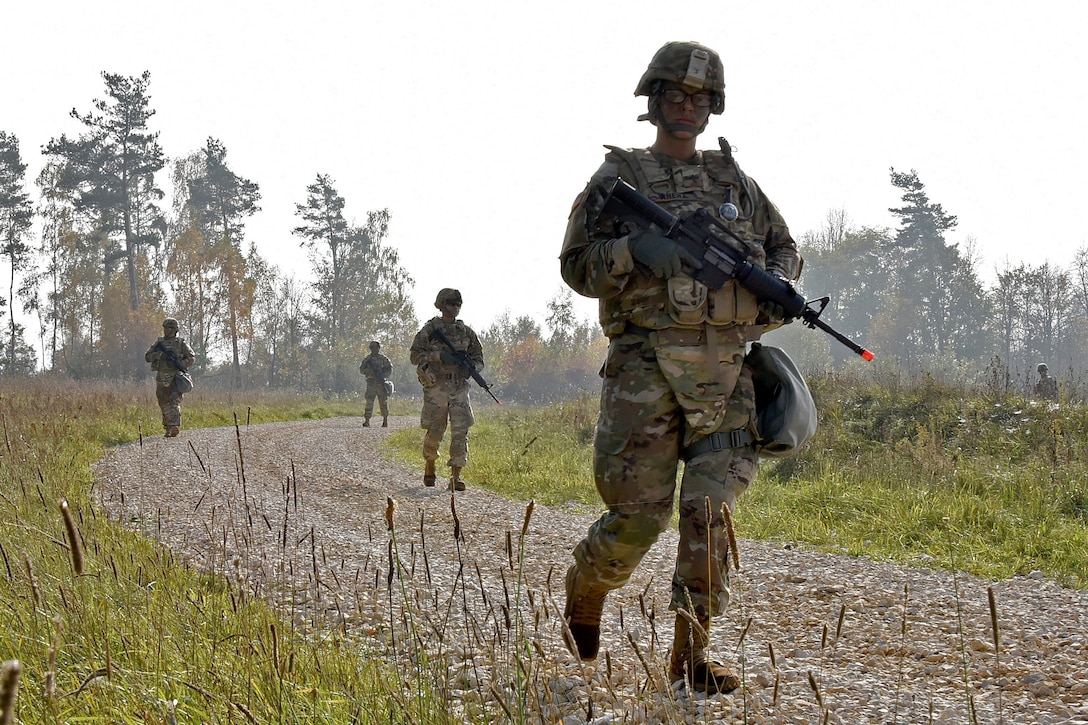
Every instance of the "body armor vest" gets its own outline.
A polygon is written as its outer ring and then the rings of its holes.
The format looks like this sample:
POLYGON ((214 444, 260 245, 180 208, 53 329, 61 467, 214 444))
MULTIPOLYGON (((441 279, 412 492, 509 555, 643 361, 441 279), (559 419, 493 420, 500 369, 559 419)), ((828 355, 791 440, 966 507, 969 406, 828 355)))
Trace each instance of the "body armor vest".
MULTIPOLYGON (((648 149, 622 149, 610 146, 609 160, 617 163, 622 177, 633 175, 636 188, 674 215, 685 216, 700 208, 710 208, 715 214, 724 203, 733 203, 740 213, 736 220, 721 219, 746 242, 745 249, 749 262, 764 269, 766 259, 763 244, 770 229, 758 229, 753 221, 757 205, 764 202, 757 187, 739 170, 723 142, 724 151, 701 151, 689 162, 675 162, 655 155, 648 149)), ((707 323, 717 326, 751 325, 758 315, 757 299, 732 280, 716 291, 683 274, 664 281, 646 273, 632 274, 622 293, 616 297, 601 300, 601 321, 605 334, 611 336, 620 333, 628 323, 654 330, 675 327, 699 327, 707 323)), ((633 229, 620 227, 610 231, 617 237, 630 233, 633 229)), ((598 232, 609 233, 600 224, 598 232)))

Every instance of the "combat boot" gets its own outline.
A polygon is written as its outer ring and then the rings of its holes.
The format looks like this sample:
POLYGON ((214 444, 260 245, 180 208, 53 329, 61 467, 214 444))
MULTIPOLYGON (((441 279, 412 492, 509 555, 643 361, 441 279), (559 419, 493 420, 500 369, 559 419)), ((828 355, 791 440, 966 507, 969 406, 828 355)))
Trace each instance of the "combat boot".
POLYGON ((460 477, 460 473, 463 467, 457 466, 451 466, 451 474, 449 484, 449 490, 460 491, 464 491, 466 488, 464 481, 460 477))
POLYGON ((366 417, 363 422, 362 427, 370 427, 370 423, 369 422, 370 418, 366 417))
POLYGON ((425 471, 423 479, 424 486, 432 487, 435 486, 436 479, 435 460, 425 460, 425 471))
POLYGON ((383 421, 381 427, 386 428, 388 427, 388 417, 383 417, 383 421))
POLYGON ((740 686, 740 679, 727 665, 706 658, 709 639, 710 620, 700 617, 694 626, 685 616, 677 612, 674 633, 674 640, 669 670, 670 681, 674 683, 686 679, 693 690, 711 694, 732 692, 740 686))
POLYGON ((570 632, 570 638, 564 637, 569 650, 583 660, 592 660, 597 657, 600 637, 600 623, 604 602, 609 590, 602 587, 588 584, 578 573, 577 565, 571 565, 566 575, 566 602, 564 616, 570 632))
POLYGON ((180 426, 172 425, 169 429, 167 433, 167 437, 177 437, 180 432, 180 426))

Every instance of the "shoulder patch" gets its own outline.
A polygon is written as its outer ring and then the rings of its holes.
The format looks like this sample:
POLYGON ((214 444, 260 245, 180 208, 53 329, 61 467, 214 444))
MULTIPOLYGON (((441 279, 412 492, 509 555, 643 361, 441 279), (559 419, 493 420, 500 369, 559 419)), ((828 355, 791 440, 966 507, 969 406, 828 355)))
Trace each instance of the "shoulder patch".
POLYGON ((568 214, 568 220, 572 217, 575 210, 576 210, 585 198, 585 190, 584 190, 578 194, 575 199, 568 214))

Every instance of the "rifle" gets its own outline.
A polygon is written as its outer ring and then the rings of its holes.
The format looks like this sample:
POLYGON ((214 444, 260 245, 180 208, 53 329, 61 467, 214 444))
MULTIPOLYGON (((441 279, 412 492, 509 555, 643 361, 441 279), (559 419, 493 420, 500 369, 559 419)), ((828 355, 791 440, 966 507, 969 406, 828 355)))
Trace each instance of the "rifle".
POLYGON ((491 390, 492 385, 488 383, 477 370, 474 364, 468 356, 467 351, 458 351, 441 329, 435 328, 432 332, 432 337, 436 338, 447 347, 448 347, 458 360, 458 365, 463 369, 467 370, 471 378, 482 388, 487 392, 498 405, 502 405, 501 401, 497 398, 491 390))
POLYGON ((368 356, 362 364, 360 372, 362 373, 362 366, 363 366, 377 378, 380 384, 384 385, 386 381, 384 376, 380 374, 374 369, 373 362, 377 358, 368 356))
POLYGON ((623 221, 632 221, 644 229, 655 226, 699 261, 701 265, 690 274, 693 278, 714 289, 721 288, 728 280, 734 280, 762 301, 768 301, 782 307, 787 319, 800 319, 808 327, 821 329, 867 361, 873 360, 874 354, 825 323, 820 317, 831 298, 827 296, 809 302, 796 292, 791 284, 750 263, 742 251, 720 237, 720 232, 744 247, 744 241, 724 225, 712 217, 706 209, 701 208, 682 218, 673 215, 617 176, 610 184, 600 184, 606 195, 605 202, 598 217, 613 216, 623 221), (810 307, 814 303, 820 304, 818 308, 810 307))
POLYGON ((186 367, 182 365, 173 352, 166 348, 161 340, 156 343, 156 347, 178 371, 174 379, 174 384, 177 391, 182 394, 190 392, 193 388, 193 382, 192 378, 187 372, 186 367))
POLYGON ((179 372, 186 373, 187 371, 186 367, 182 365, 173 352, 166 348, 161 340, 157 342, 156 347, 179 372))

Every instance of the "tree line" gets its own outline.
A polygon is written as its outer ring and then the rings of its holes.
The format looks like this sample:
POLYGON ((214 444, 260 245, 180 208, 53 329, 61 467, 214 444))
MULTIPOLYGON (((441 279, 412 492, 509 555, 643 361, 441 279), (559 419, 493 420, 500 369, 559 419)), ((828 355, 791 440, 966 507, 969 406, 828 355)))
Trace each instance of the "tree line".
MULTIPOLYGON (((829 211, 822 228, 802 234, 799 241, 806 263, 801 288, 811 296, 831 294, 825 316, 836 328, 878 353, 878 358, 906 375, 931 375, 945 380, 989 387, 998 392, 1030 391, 1037 364, 1044 361, 1072 387, 1081 383, 1088 346, 1088 248, 1082 244, 1069 268, 1063 268, 1043 259, 1037 263, 1003 263, 989 287, 980 279, 977 241, 969 237, 962 246, 949 242, 945 235, 957 227, 957 218, 930 199, 917 171, 902 172, 891 168, 889 181, 900 192, 902 205, 889 210, 899 221, 895 229, 851 226, 846 210, 829 211)), ((850 351, 813 333, 802 334, 787 327, 789 337, 810 369, 834 369, 853 360, 850 351)))
MULTIPOLYGON (((53 137, 42 148, 47 161, 36 179, 37 199, 29 194, 17 137, 0 130, 0 255, 9 274, 0 293, 0 314, 5 322, 0 353, 0 377, 48 373, 76 378, 139 379, 149 374, 142 355, 166 311, 182 320, 204 384, 240 389, 260 387, 345 393, 359 389, 358 365, 370 339, 379 339, 397 367, 393 378, 401 389, 415 386, 406 351, 420 323, 408 295, 414 282, 388 239, 392 219, 388 209, 369 211, 362 225, 344 217, 345 201, 331 176, 318 172, 295 209, 298 223, 291 231, 307 254, 312 281, 302 282, 270 264, 246 237, 246 220, 260 210, 260 186, 230 167, 226 145, 210 136, 202 149, 168 160, 152 127, 148 72, 132 77, 102 72, 105 94, 86 111, 71 110, 81 129, 78 135, 53 137), (37 320, 37 338, 32 345, 21 319, 37 320), (174 193, 168 200, 159 185, 167 173, 174 193)), ((990 288, 981 282, 974 240, 960 247, 945 239, 958 220, 928 198, 918 173, 890 170, 890 181, 901 192, 902 206, 890 210, 899 221, 898 229, 853 227, 844 210, 829 212, 824 227, 798 236, 806 267, 800 291, 831 295, 824 318, 901 370, 977 379, 985 372, 1009 387, 1023 384, 1036 362, 1047 361, 1053 371, 1080 372, 1088 339, 1088 251, 1083 246, 1068 270, 1048 263, 1005 265, 990 288)), ((514 399, 538 402, 593 388, 605 345, 594 322, 576 319, 569 290, 552 298, 544 325, 531 318, 502 315, 482 334, 490 375, 514 399)), ((835 369, 849 363, 850 352, 794 324, 777 334, 809 370, 835 369)))
MULTIPOLYGON (((5 324, 0 365, 0 378, 48 372, 78 379, 141 379, 149 374, 142 355, 166 313, 179 318, 198 360, 194 368, 204 384, 239 389, 257 387, 349 392, 361 386, 358 366, 371 339, 379 339, 392 359, 402 362, 419 324, 409 294, 414 282, 388 239, 391 217, 388 209, 369 211, 362 225, 345 217, 345 200, 330 175, 318 173, 295 208, 297 224, 291 231, 308 257, 312 281, 302 282, 274 267, 246 237, 246 221, 260 210, 260 185, 232 169, 225 144, 210 136, 203 148, 168 161, 152 125, 148 72, 131 77, 103 72, 104 94, 87 111, 71 110, 82 129, 76 136, 53 137, 43 147, 46 164, 36 179, 37 200, 28 191, 17 137, 0 131, 0 249, 10 274, 0 305, 5 324), (22 321, 36 318, 39 337, 32 346, 22 321), (167 199, 159 181, 168 173, 173 196, 167 199), (31 243, 36 219, 41 237, 31 243)), ((546 331, 531 318, 502 319, 483 333, 496 374, 507 377, 517 395, 534 400, 584 379, 596 332, 593 324, 575 319, 571 296, 560 292, 550 304, 546 331)), ((393 379, 412 388, 415 375, 403 362, 393 379)))

